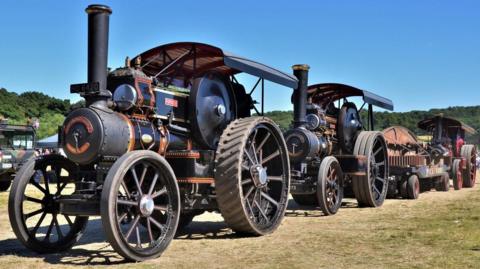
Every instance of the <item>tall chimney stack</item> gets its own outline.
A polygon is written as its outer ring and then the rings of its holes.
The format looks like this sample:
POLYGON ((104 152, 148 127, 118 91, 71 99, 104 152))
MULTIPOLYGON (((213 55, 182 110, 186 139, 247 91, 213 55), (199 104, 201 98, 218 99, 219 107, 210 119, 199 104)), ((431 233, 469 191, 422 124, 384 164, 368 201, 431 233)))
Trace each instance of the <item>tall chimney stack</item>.
POLYGON ((295 128, 305 126, 306 122, 306 109, 307 99, 308 77, 308 71, 310 67, 306 64, 292 65, 293 73, 298 79, 298 85, 294 92, 293 96, 294 114, 294 119, 293 124, 295 128))
POLYGON ((86 97, 87 106, 93 103, 99 103, 99 105, 106 105, 106 100, 112 95, 107 89, 107 77, 108 73, 107 69, 108 53, 109 18, 109 17, 112 12, 111 8, 105 5, 90 5, 86 8, 86 12, 88 15, 88 83, 98 83, 100 94, 88 97, 86 97))

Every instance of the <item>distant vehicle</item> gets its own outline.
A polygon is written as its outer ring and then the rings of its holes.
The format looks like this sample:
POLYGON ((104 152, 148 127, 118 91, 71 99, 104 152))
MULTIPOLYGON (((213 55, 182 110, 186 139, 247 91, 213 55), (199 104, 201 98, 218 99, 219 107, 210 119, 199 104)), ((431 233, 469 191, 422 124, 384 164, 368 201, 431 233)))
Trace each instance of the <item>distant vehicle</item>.
POLYGON ((35 130, 32 126, 20 125, 15 125, 4 123, 0 123, 0 191, 6 191, 9 187, 13 178, 14 178, 15 173, 23 163, 33 156, 35 152, 34 148, 36 135, 35 130))

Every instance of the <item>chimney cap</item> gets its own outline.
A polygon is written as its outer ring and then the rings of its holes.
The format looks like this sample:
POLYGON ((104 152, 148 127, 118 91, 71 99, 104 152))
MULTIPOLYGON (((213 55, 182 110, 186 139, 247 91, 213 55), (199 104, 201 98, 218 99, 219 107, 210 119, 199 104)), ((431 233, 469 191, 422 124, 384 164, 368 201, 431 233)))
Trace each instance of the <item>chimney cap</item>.
POLYGON ((302 70, 306 71, 310 69, 310 66, 307 64, 295 64, 297 65, 293 65, 292 68, 294 70, 302 70))
POLYGON ((96 13, 106 13, 110 14, 112 13, 112 9, 108 6, 104 5, 94 4, 88 6, 85 11, 89 14, 96 13))

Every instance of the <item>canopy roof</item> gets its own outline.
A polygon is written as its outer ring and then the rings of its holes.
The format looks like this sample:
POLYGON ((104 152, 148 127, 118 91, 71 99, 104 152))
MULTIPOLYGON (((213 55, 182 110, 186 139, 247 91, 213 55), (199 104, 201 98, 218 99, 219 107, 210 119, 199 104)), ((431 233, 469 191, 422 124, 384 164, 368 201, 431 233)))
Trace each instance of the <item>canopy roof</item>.
POLYGON ((35 132, 35 129, 30 125, 19 125, 4 123, 0 123, 0 131, 18 131, 31 132, 31 133, 35 132))
POLYGON ((442 122, 443 127, 448 128, 459 128, 470 134, 475 134, 476 130, 468 125, 467 125, 456 119, 439 115, 434 117, 422 120, 417 125, 420 129, 428 131, 434 128, 436 124, 436 121, 440 118, 442 122))
POLYGON ((340 99, 349 97, 354 96, 362 96, 364 101, 365 102, 391 111, 394 108, 393 103, 390 99, 385 98, 364 90, 359 89, 348 85, 336 83, 324 83, 312 85, 308 87, 308 93, 314 103, 320 104, 322 106, 328 105, 330 103, 340 99))
MULTIPOLYGON (((179 42, 162 45, 149 50, 140 54, 142 68, 143 72, 150 76, 156 76, 160 74, 163 76, 178 76, 179 73, 182 78, 189 78, 197 76, 208 71, 216 71, 228 75, 232 75, 243 72, 271 81, 290 88, 296 88, 299 82, 294 76, 249 59, 226 52, 219 48, 211 45, 201 43, 189 42, 179 42)), ((133 65, 135 59, 130 63, 133 65)))

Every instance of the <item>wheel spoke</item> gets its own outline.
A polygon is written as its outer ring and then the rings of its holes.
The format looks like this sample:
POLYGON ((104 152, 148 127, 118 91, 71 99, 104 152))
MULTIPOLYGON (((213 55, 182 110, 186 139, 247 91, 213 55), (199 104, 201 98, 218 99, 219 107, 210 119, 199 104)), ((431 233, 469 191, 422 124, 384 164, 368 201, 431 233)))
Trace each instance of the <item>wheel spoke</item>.
POLYGON ((49 183, 50 182, 49 178, 48 173, 45 172, 45 174, 42 170, 42 174, 44 175, 44 179, 45 189, 47 194, 50 194, 50 190, 49 183))
POLYGON ((40 208, 42 209, 39 209, 35 211, 29 213, 25 215, 24 214, 25 220, 30 218, 41 213, 45 211, 44 208, 40 208))
POLYGON ((241 185, 246 185, 252 182, 252 179, 248 178, 246 179, 241 181, 241 185))
POLYGON ((138 204, 138 203, 134 201, 127 200, 121 199, 117 199, 117 203, 119 204, 131 206, 136 206, 137 208, 138 204))
POLYGON ((47 213, 45 212, 44 211, 39 220, 33 229, 31 230, 31 234, 34 236, 38 230, 44 219, 45 218, 47 213))
POLYGON ((148 217, 148 218, 151 222, 152 223, 160 229, 163 234, 165 227, 164 229, 164 225, 163 225, 157 221, 152 217, 148 217))
POLYGON ((151 226, 151 222, 150 218, 147 218, 147 229, 150 242, 150 244, 152 244, 154 240, 153 237, 152 229, 151 226))
POLYGON ((267 176, 267 179, 271 181, 283 181, 283 175, 279 176, 267 176))
POLYGON ((163 187, 162 189, 156 192, 151 195, 151 198, 154 199, 158 197, 167 193, 166 187, 163 187))
POLYGON ((256 163, 253 159, 249 153, 247 149, 244 149, 244 152, 247 157, 252 165, 256 164, 256 163))
POLYGON ((61 228, 58 222, 57 215, 58 214, 55 214, 53 215, 54 219, 54 225, 56 229, 58 237, 61 238, 65 237, 64 236, 61 230, 61 228))
POLYGON ((45 194, 48 194, 45 188, 44 188, 38 183, 34 180, 31 180, 30 183, 38 189, 45 194))
POLYGON ((59 166, 56 166, 54 170, 55 172, 55 176, 57 183, 56 181, 57 189, 57 193, 60 188, 61 171, 63 169, 59 166))
POLYGON ((280 151, 278 150, 276 150, 276 151, 262 160, 262 165, 266 163, 272 159, 273 159, 278 156, 280 155, 280 151))
POLYGON ((127 217, 128 213, 126 212, 125 212, 119 217, 118 218, 118 224, 122 224, 120 223, 127 217))
POLYGON ((73 223, 68 215, 63 215, 67 222, 70 227, 72 227, 73 223))
POLYGON ((245 199, 247 199, 251 194, 255 188, 256 187, 252 186, 251 187, 247 192, 245 196, 245 199))
POLYGON ((136 229, 135 227, 136 233, 137 245, 135 245, 139 248, 141 248, 141 240, 140 233, 138 225, 137 225, 136 229))
POLYGON ((124 179, 122 179, 121 184, 121 185, 123 188, 128 199, 131 199, 131 194, 127 187, 125 182, 124 179))
POLYGON ((271 135, 270 132, 268 132, 257 148, 257 153, 256 151, 257 155, 263 147, 266 142, 270 136, 271 135))
POLYGON ((381 147, 379 147, 373 154, 374 157, 377 156, 378 153, 382 151, 383 148, 381 147))
POLYGON ((140 215, 137 215, 134 220, 131 226, 127 232, 125 236, 125 238, 128 242, 128 240, 130 237, 133 231, 134 231, 138 224, 140 217, 140 215))
POLYGON ((278 202, 275 200, 269 195, 266 192, 260 191, 260 195, 270 202, 271 203, 276 207, 278 208, 279 206, 278 202))
POLYGON ((154 206, 154 210, 163 211, 165 212, 168 211, 168 207, 166 206, 162 206, 158 205, 160 206, 154 206))
POLYGON ((257 207, 259 211, 264 218, 267 222, 270 222, 268 218, 265 213, 256 200, 253 201, 254 203, 257 207))
POLYGON ((61 193, 67 185, 68 183, 66 180, 57 190, 56 195, 60 195, 61 193))
POLYGON ((156 184, 157 180, 159 176, 158 172, 156 172, 152 180, 152 182, 149 189, 148 195, 152 195, 154 188, 156 184))
POLYGON ((383 182, 381 183, 385 183, 385 179, 377 176, 376 178, 377 180, 383 182))
POLYGON ((32 202, 37 203, 43 204, 43 201, 39 199, 28 196, 25 196, 25 200, 32 202))
POLYGON ((49 241, 50 237, 53 227, 54 223, 54 219, 52 217, 52 221, 50 223, 49 227, 45 236, 44 241, 49 241))
POLYGON ((137 173, 136 172, 135 167, 131 167, 133 168, 130 168, 130 171, 132 175, 137 188, 139 194, 142 195, 143 195, 140 183, 138 179, 137 173))
POLYGON ((378 194, 379 197, 381 193, 375 185, 372 185, 373 190, 378 194))
POLYGON ((140 179, 139 184, 141 187, 143 183, 147 172, 149 166, 146 164, 144 164, 144 169, 143 169, 140 179))

